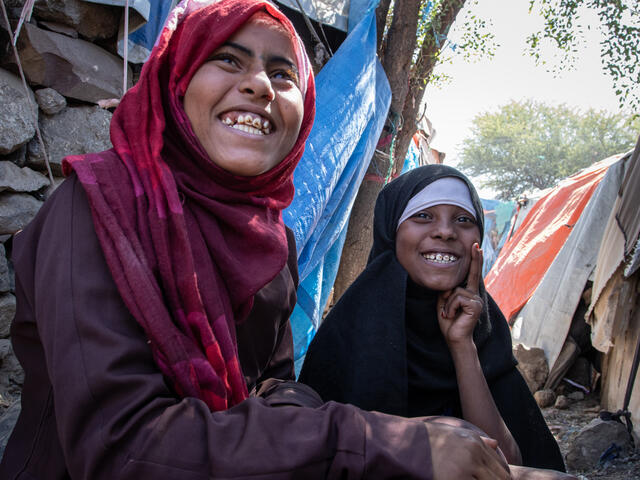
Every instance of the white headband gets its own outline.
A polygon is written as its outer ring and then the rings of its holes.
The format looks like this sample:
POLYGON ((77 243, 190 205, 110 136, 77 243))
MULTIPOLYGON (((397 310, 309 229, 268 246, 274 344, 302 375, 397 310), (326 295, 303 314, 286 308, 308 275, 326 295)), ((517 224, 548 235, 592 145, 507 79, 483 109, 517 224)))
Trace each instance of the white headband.
POLYGON ((476 212, 472 202, 468 186, 465 182, 458 178, 454 177, 444 177, 429 184, 414 196, 410 199, 398 222, 396 229, 406 220, 413 215, 427 208, 437 205, 443 204, 459 206, 469 212, 476 221, 476 212))

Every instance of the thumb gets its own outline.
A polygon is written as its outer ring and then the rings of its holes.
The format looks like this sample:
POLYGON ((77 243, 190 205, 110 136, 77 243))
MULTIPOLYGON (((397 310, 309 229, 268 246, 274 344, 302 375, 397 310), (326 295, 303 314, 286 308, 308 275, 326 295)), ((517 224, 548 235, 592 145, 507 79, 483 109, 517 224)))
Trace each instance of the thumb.
POLYGON ((487 437, 481 436, 482 441, 489 447, 495 450, 498 448, 498 441, 495 439, 487 437))

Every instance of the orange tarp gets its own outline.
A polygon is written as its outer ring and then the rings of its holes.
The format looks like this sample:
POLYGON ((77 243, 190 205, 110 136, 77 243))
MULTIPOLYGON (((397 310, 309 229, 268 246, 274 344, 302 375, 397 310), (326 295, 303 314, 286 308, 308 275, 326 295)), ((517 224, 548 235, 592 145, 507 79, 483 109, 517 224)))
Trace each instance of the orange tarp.
POLYGON ((536 203, 516 232, 503 247, 498 258, 485 278, 486 287, 501 309, 507 319, 511 319, 529 300, 566 240, 607 169, 612 162, 608 158, 564 180, 536 203))

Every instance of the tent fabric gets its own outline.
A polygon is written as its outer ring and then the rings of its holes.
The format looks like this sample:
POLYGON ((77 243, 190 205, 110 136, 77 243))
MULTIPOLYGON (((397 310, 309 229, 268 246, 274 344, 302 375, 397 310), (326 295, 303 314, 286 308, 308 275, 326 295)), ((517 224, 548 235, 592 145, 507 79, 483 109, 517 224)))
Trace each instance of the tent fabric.
POLYGON ((323 310, 334 282, 345 237, 350 211, 384 125, 391 98, 391 91, 382 67, 376 56, 375 0, 364 17, 321 71, 316 80, 317 104, 315 124, 306 145, 305 153, 294 174, 295 196, 291 206, 283 212, 284 221, 295 233, 301 282, 298 290, 298 303, 291 317, 296 359, 301 359, 321 320, 323 310))
MULTIPOLYGON (((554 367, 561 350, 586 283, 594 268, 607 222, 619 188, 624 164, 618 155, 598 163, 589 169, 570 178, 572 182, 564 182, 557 190, 571 189, 570 196, 578 191, 583 198, 578 201, 570 198, 566 201, 580 212, 567 212, 564 204, 549 203, 549 198, 540 200, 541 209, 555 208, 554 212, 547 210, 549 225, 561 225, 560 232, 567 230, 571 232, 564 239, 560 249, 552 255, 548 252, 532 249, 540 253, 538 266, 543 275, 536 286, 535 291, 517 315, 512 330, 513 341, 529 347, 535 346, 544 349, 550 370, 554 367), (572 229, 565 226, 569 221, 574 223, 572 229), (552 257, 551 266, 545 262, 552 257)), ((526 261, 514 267, 526 271, 537 264, 534 259, 528 266, 526 261)), ((536 238, 547 243, 552 243, 551 235, 536 238)), ((560 191, 556 198, 567 198, 560 191)), ((529 223, 529 230, 534 226, 529 223)))
MULTIPOLYGON (((636 245, 640 232, 640 200, 640 167, 638 158, 640 157, 640 137, 631 158, 631 165, 629 170, 620 189, 620 194, 624 199, 617 214, 617 218, 625 237, 625 255, 631 254, 636 245)), ((631 276, 626 271, 624 275, 631 276)))
POLYGON ((485 279, 486 288, 496 301, 508 320, 512 320, 514 316, 529 300, 540 283, 547 270, 571 233, 593 193, 610 165, 619 159, 619 155, 599 162, 562 181, 535 204, 518 229, 503 247, 495 264, 485 279))
MULTIPOLYGON (((128 42, 128 61, 132 63, 144 63, 147 59, 154 44, 164 25, 170 11, 176 4, 178 0, 170 0, 154 1, 149 4, 148 0, 144 0, 148 4, 147 9, 146 23, 135 30, 131 27, 128 42)), ((117 45, 118 53, 120 56, 124 56, 124 33, 120 32, 117 45)), ((125 0, 102 0, 105 2, 119 2, 115 4, 123 5, 125 0)), ((142 0, 135 0, 138 2, 144 1, 142 0)))

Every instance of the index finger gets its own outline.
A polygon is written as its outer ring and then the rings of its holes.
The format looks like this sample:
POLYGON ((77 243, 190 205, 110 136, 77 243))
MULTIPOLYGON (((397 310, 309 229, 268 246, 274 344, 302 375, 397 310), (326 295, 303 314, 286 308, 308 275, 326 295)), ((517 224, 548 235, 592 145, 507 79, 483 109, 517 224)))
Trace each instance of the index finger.
POLYGON ((475 294, 479 293, 480 278, 480 274, 482 267, 483 256, 478 243, 476 241, 471 247, 471 259, 469 271, 466 284, 466 289, 470 291, 475 294))

